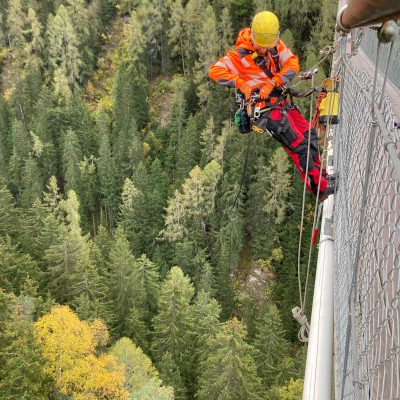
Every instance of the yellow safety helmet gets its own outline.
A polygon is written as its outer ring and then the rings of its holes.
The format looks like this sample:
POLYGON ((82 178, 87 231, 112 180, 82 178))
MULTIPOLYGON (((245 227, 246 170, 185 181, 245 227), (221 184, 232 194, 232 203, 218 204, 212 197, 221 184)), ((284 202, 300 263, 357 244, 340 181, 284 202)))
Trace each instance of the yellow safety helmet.
POLYGON ((269 11, 264 11, 256 14, 252 20, 251 29, 251 38, 254 43, 262 47, 270 48, 275 46, 279 38, 279 21, 276 15, 269 11))

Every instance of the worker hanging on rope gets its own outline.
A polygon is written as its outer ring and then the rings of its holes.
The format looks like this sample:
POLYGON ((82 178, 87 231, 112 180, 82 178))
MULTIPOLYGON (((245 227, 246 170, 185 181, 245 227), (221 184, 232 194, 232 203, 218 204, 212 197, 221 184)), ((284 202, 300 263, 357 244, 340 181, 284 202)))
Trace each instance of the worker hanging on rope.
MULTIPOLYGON (((309 191, 317 196, 321 169, 321 162, 319 152, 317 136, 315 129, 309 129, 309 123, 300 113, 297 108, 288 102, 282 93, 281 86, 291 82, 300 69, 298 59, 279 37, 279 22, 277 16, 273 13, 266 10, 255 15, 250 27, 242 29, 239 33, 235 49, 228 52, 226 56, 218 60, 210 69, 209 74, 211 78, 220 84, 240 90, 248 101, 256 90, 262 103, 260 108, 265 111, 252 120, 252 129, 259 132, 269 132, 271 136, 282 144, 291 157, 309 191), (310 130, 310 152, 307 169, 308 135, 310 130)), ((324 200, 335 191, 335 178, 322 171, 319 194, 320 200, 324 200)))

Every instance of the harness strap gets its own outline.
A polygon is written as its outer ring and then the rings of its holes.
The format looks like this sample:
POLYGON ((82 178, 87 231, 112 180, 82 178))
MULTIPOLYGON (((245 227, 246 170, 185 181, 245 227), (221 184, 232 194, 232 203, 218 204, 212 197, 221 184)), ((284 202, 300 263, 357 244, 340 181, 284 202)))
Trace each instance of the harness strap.
MULTIPOLYGON (((270 68, 267 67, 267 57, 260 56, 257 52, 251 52, 250 50, 250 54, 251 54, 253 59, 257 66, 259 66, 270 79, 274 78, 273 77, 270 68)), ((270 54, 273 60, 275 67, 276 72, 279 72, 280 70, 279 58, 279 54, 276 47, 272 47, 274 48, 269 49, 266 55, 270 54)))
POLYGON ((268 61, 267 55, 270 54, 273 60, 275 67, 276 72, 280 72, 279 53, 276 47, 272 47, 274 48, 269 49, 265 57, 260 55, 256 52, 245 48, 237 48, 235 49, 242 58, 250 54, 257 66, 261 68, 266 75, 271 79, 273 76, 271 72, 270 68, 267 67, 267 59, 268 61))

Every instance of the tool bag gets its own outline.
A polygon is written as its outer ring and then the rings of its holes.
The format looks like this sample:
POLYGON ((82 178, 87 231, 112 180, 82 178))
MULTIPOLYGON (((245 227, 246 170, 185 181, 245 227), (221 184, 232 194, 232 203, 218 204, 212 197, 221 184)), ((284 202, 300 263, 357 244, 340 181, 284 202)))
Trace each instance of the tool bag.
POLYGON ((235 116, 235 125, 239 128, 239 132, 243 134, 247 133, 251 131, 251 123, 250 118, 245 110, 241 108, 240 108, 236 111, 235 116))

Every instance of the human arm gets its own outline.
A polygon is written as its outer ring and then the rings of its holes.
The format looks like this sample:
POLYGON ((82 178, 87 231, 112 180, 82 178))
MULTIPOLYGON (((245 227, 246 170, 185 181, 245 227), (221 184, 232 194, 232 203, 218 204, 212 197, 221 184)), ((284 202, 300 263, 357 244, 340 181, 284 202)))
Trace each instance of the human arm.
POLYGON ((295 75, 300 71, 299 61, 297 56, 292 53, 290 49, 286 46, 282 40, 280 40, 277 48, 279 55, 279 59, 280 71, 273 73, 273 79, 277 85, 275 86, 280 86, 286 84, 294 79, 295 75))
POLYGON ((234 63, 239 61, 235 58, 241 57, 236 54, 237 53, 230 51, 226 56, 219 59, 216 64, 211 67, 209 71, 209 75, 213 80, 222 85, 229 87, 234 87, 238 89, 245 95, 246 99, 249 99, 251 94, 251 87, 240 77, 237 69, 234 64, 234 63))

